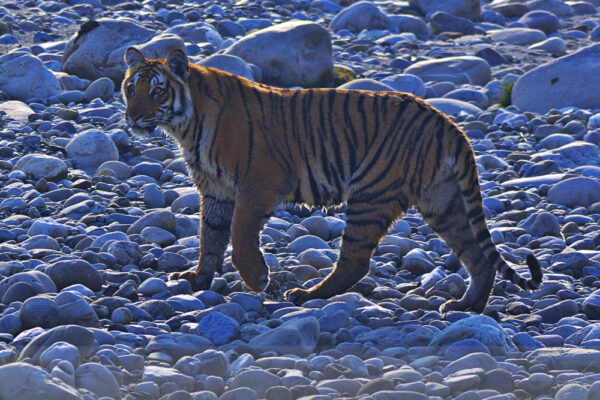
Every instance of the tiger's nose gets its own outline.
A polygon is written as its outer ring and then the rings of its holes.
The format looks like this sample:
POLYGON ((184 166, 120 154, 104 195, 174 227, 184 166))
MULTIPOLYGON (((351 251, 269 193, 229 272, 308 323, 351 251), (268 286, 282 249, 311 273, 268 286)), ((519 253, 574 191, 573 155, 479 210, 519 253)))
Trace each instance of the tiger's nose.
POLYGON ((142 113, 138 114, 134 114, 130 113, 128 115, 130 120, 135 123, 136 123, 141 119, 143 115, 142 113))

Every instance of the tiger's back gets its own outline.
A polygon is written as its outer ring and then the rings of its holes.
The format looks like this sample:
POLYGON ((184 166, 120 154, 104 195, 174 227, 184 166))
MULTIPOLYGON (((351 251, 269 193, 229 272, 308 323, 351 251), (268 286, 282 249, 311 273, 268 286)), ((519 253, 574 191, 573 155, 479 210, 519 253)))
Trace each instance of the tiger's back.
POLYGON ((390 225, 411 205, 416 205, 432 228, 444 239, 465 265, 471 277, 471 282, 462 300, 445 303, 443 310, 472 308, 480 313, 486 305, 497 270, 526 289, 537 288, 541 280, 541 268, 533 256, 528 258, 532 279, 526 280, 513 273, 492 243, 483 213, 481 194, 473 151, 465 134, 449 119, 423 101, 409 94, 392 92, 381 93, 332 89, 285 90, 251 82, 227 73, 190 64, 183 53, 172 53, 166 60, 147 60, 135 49, 127 52, 130 69, 123 86, 128 102, 127 118, 132 127, 143 126, 144 113, 178 140, 192 175, 202 195, 201 253, 198 270, 185 276, 197 286, 205 287, 219 267, 230 235, 233 247, 232 260, 246 283, 254 290, 264 290, 268 281, 268 271, 256 242, 262 224, 280 202, 299 202, 322 206, 347 202, 347 219, 338 261, 333 272, 311 290, 295 289, 288 293, 289 298, 299 303, 315 297, 328 297, 346 290, 368 272, 369 258, 390 225), (167 99, 148 98, 156 88, 152 82, 169 81, 167 99), (157 71, 161 78, 138 78, 144 69, 157 71))

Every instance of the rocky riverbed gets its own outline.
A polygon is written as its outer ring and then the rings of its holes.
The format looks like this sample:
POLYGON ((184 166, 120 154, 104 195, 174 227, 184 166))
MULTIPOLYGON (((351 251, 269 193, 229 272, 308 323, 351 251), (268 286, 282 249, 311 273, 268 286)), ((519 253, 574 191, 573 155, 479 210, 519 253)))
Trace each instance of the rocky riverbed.
MULTIPOLYGON (((424 0, 363 2, 318 0, 215 1, 21 0, 0 3, 0 399, 103 399, 234 400, 420 399, 495 400, 527 399, 600 400, 600 134, 600 1, 424 0), (533 251, 544 267, 545 283, 533 294, 498 279, 484 316, 463 312, 437 313, 440 304, 465 292, 467 274, 447 247, 413 210, 393 226, 372 257, 369 275, 347 293, 325 300, 312 300, 298 307, 274 295, 256 294, 244 287, 228 256, 210 291, 193 292, 187 281, 168 281, 168 273, 194 267, 198 257, 199 200, 176 144, 159 132, 150 140, 129 136, 123 117, 124 104, 117 89, 125 69, 123 53, 132 44, 153 57, 163 57, 170 48, 183 48, 194 62, 224 69, 257 81, 285 87, 339 87, 412 92, 452 116, 470 137, 477 156, 486 214, 495 243, 508 260, 521 266, 526 255, 533 251)), ((329 273, 337 258, 345 217, 342 209, 312 210, 296 205, 279 209, 261 232, 261 244, 274 281, 284 289, 312 286, 329 273)))

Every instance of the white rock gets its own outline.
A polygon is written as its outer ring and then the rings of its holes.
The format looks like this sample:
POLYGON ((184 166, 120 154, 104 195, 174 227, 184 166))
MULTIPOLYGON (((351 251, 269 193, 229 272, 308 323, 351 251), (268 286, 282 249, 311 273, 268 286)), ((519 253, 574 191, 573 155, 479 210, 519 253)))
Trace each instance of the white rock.
POLYGON ((448 98, 431 98, 426 100, 429 104, 446 114, 451 115, 465 114, 476 115, 482 112, 482 109, 470 103, 459 100, 448 98))
POLYGON ((28 123, 28 119, 31 114, 34 114, 34 111, 26 104, 20 101, 14 100, 12 101, 8 101, 0 102, 0 112, 4 112, 8 118, 24 123, 28 123))

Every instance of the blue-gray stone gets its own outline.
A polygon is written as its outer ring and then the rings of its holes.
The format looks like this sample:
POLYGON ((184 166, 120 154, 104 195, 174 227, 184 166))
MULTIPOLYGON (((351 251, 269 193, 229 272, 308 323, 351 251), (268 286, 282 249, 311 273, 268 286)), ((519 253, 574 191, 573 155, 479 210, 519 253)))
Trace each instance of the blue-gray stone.
POLYGON ((59 309, 56 303, 51 299, 42 295, 39 296, 31 297, 24 302, 19 311, 19 315, 23 328, 27 329, 35 327, 52 328, 59 325, 59 309))
POLYGON ((558 31, 559 25, 559 20, 557 16, 550 12, 541 10, 535 10, 527 13, 519 18, 518 22, 522 23, 528 26, 529 28, 538 29, 549 35, 558 31))
POLYGON ((600 66, 594 62, 600 55, 600 44, 595 44, 541 65, 525 73, 518 79, 511 92, 512 104, 516 106, 522 111, 530 111, 544 114, 552 108, 560 108, 570 106, 586 109, 594 108, 594 104, 598 104, 600 97, 599 91, 595 90, 595 78, 600 70, 600 66), (576 75, 572 72, 576 70, 576 75))
POLYGON ((372 343, 379 348, 404 347, 408 348, 413 347, 424 347, 428 345, 436 334, 433 331, 422 326, 416 325, 407 325, 405 326, 392 326, 379 328, 359 334, 355 340, 361 343, 372 343))
POLYGON ((230 342, 239 337, 240 331, 239 323, 234 319, 218 311, 211 311, 208 315, 203 318, 198 324, 196 333, 208 339, 216 345, 222 345, 230 342))
POLYGON ((65 148, 68 157, 73 160, 75 165, 89 173, 93 173, 103 162, 113 160, 119 160, 119 153, 114 143, 104 132, 94 129, 90 129, 79 133, 71 139, 65 148))
POLYGON ((546 236, 560 236, 560 225, 557 217, 547 212, 543 211, 529 215, 525 220, 519 222, 517 226, 524 229, 532 235, 537 237, 546 236))
POLYGON ((209 375, 218 376, 225 379, 229 377, 230 372, 230 364, 228 359, 224 353, 220 351, 209 349, 194 357, 200 361, 198 373, 203 373, 209 375))
POLYGON ((148 354, 154 352, 163 352, 170 355, 175 361, 185 356, 193 356, 213 347, 213 344, 207 339, 201 336, 191 334, 175 333, 157 335, 150 339, 145 349, 148 354))
POLYGON ((97 269, 88 262, 84 260, 79 259, 77 260, 68 260, 58 261, 52 264, 45 269, 46 274, 53 280, 59 290, 74 284, 82 284, 95 292, 101 291, 102 285, 102 278, 97 269))
POLYGON ((306 235, 298 238, 291 242, 288 246, 289 250, 297 253, 301 253, 308 249, 330 249, 330 246, 325 241, 320 238, 316 236, 310 235, 306 235))
POLYGON ((320 331, 319 323, 315 317, 307 317, 306 318, 292 319, 273 329, 257 336, 252 339, 249 344, 259 353, 272 350, 280 354, 296 354, 301 356, 305 356, 313 352, 316 346, 320 331))
POLYGON ((94 334, 90 329, 75 325, 62 325, 49 330, 37 336, 23 349, 19 355, 19 360, 27 358, 31 358, 34 363, 38 363, 40 355, 53 344, 57 342, 67 342, 78 348, 80 353, 83 357, 87 357, 94 343, 94 334))
POLYGON ((593 292, 589 295, 586 298, 583 302, 583 310, 589 319, 597 320, 600 319, 600 289, 593 292))
POLYGON ((377 5, 367 1, 360 1, 344 9, 334 17, 329 26, 330 29, 336 32, 343 29, 347 29, 353 32, 359 32, 365 29, 369 30, 378 29, 386 29, 390 23, 389 19, 377 5))
POLYGON ((600 202, 600 183, 597 179, 585 177, 576 177, 574 178, 566 179, 552 186, 548 193, 548 198, 551 202, 569 207, 584 206, 588 206, 594 203, 600 202))
POLYGON ((3 378, 3 385, 0 386, 0 397, 8 399, 22 400, 29 399, 60 400, 77 400, 82 398, 80 392, 66 383, 59 379, 53 379, 43 368, 24 363, 18 362, 0 366, 0 374, 3 378))
POLYGON ((453 343, 449 344, 445 349, 444 354, 445 359, 453 361, 458 359, 466 355, 473 353, 489 353, 488 348, 479 341, 473 338, 469 338, 453 343))
POLYGON ((517 332, 512 338, 513 343, 515 344, 520 351, 525 352, 531 351, 536 349, 545 347, 545 346, 529 334, 525 332, 517 332))
POLYGON ((58 294, 55 299, 55 303, 57 304, 59 311, 59 322, 62 324, 72 324, 93 327, 99 327, 99 319, 91 305, 78 292, 66 291, 58 294))
POLYGON ((444 351, 446 347, 461 340, 469 338, 476 339, 487 347, 490 353, 494 355, 502 355, 512 351, 514 347, 503 328, 494 320, 487 316, 481 315, 477 315, 462 319, 453 323, 437 334, 431 342, 428 348, 428 352, 433 353, 438 353, 444 351))
POLYGON ((98 363, 91 362, 80 365, 75 372, 75 376, 77 387, 86 389, 100 397, 119 398, 120 396, 120 390, 119 385, 115 377, 107 367, 98 363))

